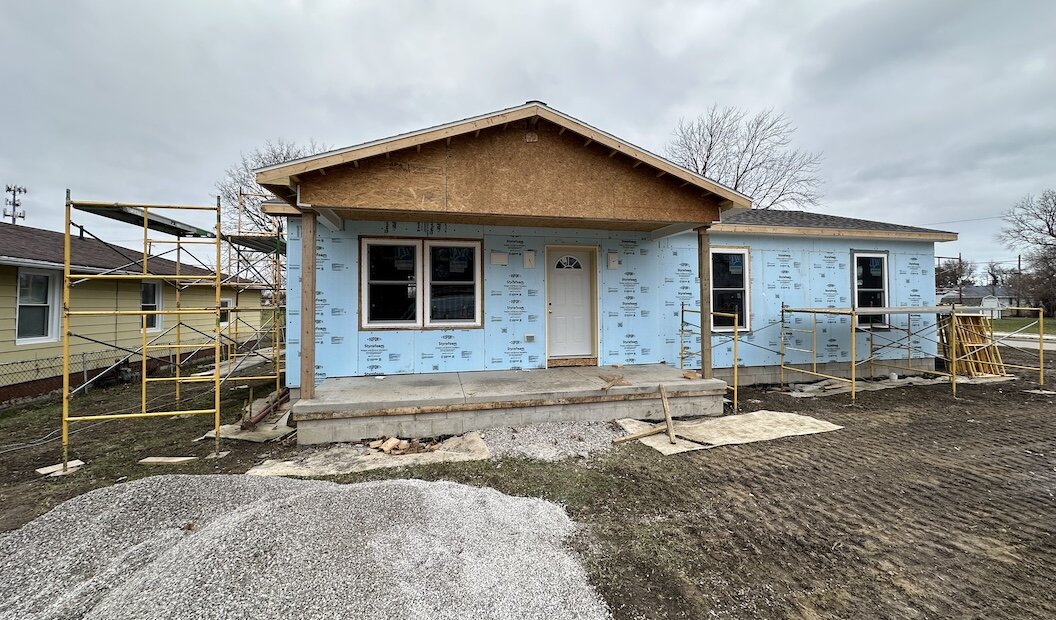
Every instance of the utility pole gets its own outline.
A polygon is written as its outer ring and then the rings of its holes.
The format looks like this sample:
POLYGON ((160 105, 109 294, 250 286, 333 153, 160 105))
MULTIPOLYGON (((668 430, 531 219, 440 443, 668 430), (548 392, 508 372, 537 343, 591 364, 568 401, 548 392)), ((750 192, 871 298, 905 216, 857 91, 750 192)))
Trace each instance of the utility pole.
POLYGON ((958 279, 957 283, 958 287, 958 303, 963 305, 964 301, 963 292, 964 270, 964 265, 960 251, 957 258, 958 262, 958 279))
MULTIPOLYGON (((1022 281, 1022 256, 1021 254, 1017 256, 1017 266, 1016 289, 1016 306, 1020 308, 1023 304, 1021 299, 1022 281)), ((1017 316, 1019 315, 1020 311, 1016 311, 1017 316)))
POLYGON ((22 201, 19 198, 19 194, 24 194, 28 193, 26 188, 18 185, 6 185, 5 193, 11 193, 11 198, 5 200, 5 205, 10 207, 10 213, 6 207, 3 212, 3 217, 11 217, 11 224, 16 224, 18 219, 25 219, 25 210, 19 210, 22 201))

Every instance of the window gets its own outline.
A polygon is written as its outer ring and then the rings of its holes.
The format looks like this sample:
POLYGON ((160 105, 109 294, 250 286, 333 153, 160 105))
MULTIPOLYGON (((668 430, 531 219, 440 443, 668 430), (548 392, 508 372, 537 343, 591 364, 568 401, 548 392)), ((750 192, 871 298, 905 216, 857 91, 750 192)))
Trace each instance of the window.
MULTIPOLYGON (((158 311, 161 307, 161 287, 159 283, 155 282, 141 282, 141 310, 146 311, 158 311)), ((160 315, 154 314, 144 316, 146 327, 149 330, 156 330, 160 328, 160 315)))
POLYGON ((559 258, 555 266, 556 269, 571 269, 573 270, 582 269, 582 266, 580 262, 577 258, 570 256, 564 256, 559 258))
POLYGON ((58 332, 57 322, 59 314, 57 306, 58 295, 57 291, 58 273, 28 269, 20 269, 18 275, 16 326, 16 343, 25 344, 55 340, 58 332))
POLYGON ((231 299, 224 298, 220 300, 220 322, 221 326, 227 326, 230 322, 230 314, 231 314, 229 310, 224 310, 224 308, 230 308, 234 305, 231 299))
MULTIPOLYGON (((887 255, 875 253, 854 253, 855 281, 855 308, 862 308, 885 307, 887 303, 887 255)), ((866 327, 879 327, 886 326, 886 315, 865 315, 858 318, 859 325, 866 327)))
MULTIPOLYGON (((747 249, 713 249, 711 253, 711 265, 712 311, 737 315, 738 330, 749 331, 749 272, 749 257, 747 249)), ((712 316, 712 328, 718 331, 732 331, 734 323, 733 317, 719 316, 712 316)))
POLYGON ((362 296, 361 321, 365 327, 400 327, 411 328, 428 327, 479 326, 481 322, 481 243, 472 241, 387 239, 364 239, 361 257, 362 296))

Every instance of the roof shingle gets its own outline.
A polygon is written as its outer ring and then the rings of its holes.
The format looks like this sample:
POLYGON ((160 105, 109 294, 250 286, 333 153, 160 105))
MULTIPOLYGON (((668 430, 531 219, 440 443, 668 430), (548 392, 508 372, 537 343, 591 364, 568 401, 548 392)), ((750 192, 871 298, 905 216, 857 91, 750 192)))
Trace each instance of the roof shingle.
MULTIPOLYGON (((64 233, 0 222, 0 257, 19 259, 62 265, 64 261, 64 233)), ((134 272, 143 270, 140 264, 128 265, 141 259, 142 252, 110 245, 88 236, 82 237, 74 235, 71 239, 71 263, 76 267, 105 270, 122 268, 134 272)), ((176 262, 162 258, 149 256, 147 265, 150 272, 159 275, 176 275, 176 262)), ((181 275, 198 276, 212 275, 211 271, 182 262, 180 269, 181 275)))
POLYGON ((723 214, 720 221, 723 224, 730 224, 801 228, 836 229, 874 231, 929 233, 948 233, 945 231, 867 220, 800 211, 764 209, 752 209, 750 210, 740 210, 723 214))

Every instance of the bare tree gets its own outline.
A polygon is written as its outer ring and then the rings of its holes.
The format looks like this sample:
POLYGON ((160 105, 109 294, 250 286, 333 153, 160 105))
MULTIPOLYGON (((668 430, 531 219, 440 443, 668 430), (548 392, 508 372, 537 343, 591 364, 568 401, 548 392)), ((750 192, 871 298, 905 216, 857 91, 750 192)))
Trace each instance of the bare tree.
POLYGON ((996 289, 1006 283, 1009 271, 1001 266, 997 261, 990 261, 986 267, 987 285, 991 290, 991 294, 996 295, 996 289))
POLYGON ((753 115, 734 107, 720 108, 714 105, 706 112, 692 120, 680 119, 665 150, 666 155, 676 163, 752 197, 755 207, 764 209, 804 208, 817 204, 821 196, 819 172, 822 154, 790 147, 795 126, 782 114, 768 108, 753 115))
POLYGON ((1027 195, 1002 216, 1005 223, 998 237, 1009 247, 1016 250, 1027 250, 1026 261, 1030 270, 1016 277, 1017 289, 1030 299, 1030 303, 1045 307, 1050 314, 1056 306, 1056 190, 1047 189, 1038 196, 1027 195))
POLYGON ((242 232, 255 231, 272 231, 275 224, 272 219, 261 212, 260 205, 268 193, 265 189, 256 183, 254 170, 259 168, 284 162, 329 150, 329 146, 311 140, 303 146, 280 138, 273 141, 267 141, 261 146, 242 153, 240 161, 235 165, 227 169, 223 179, 217 182, 216 187, 221 197, 224 222, 229 229, 235 229, 240 223, 242 232), (239 214, 240 195, 242 208, 239 214))
POLYGON ((1025 245, 1030 251, 1056 247, 1056 190, 1048 189, 1039 196, 1027 195, 1002 216, 1005 223, 999 237, 1006 245, 1013 249, 1022 249, 1025 245))
POLYGON ((949 289, 972 285, 974 280, 976 265, 970 261, 965 261, 953 258, 941 262, 936 268, 935 272, 937 288, 949 289))

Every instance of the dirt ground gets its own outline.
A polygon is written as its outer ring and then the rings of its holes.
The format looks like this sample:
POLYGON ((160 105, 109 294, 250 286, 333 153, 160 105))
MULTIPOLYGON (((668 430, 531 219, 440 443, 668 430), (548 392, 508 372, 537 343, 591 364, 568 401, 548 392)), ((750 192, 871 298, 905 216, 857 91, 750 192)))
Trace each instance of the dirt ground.
MULTIPOLYGON (((742 410, 773 409, 809 414, 846 427, 836 432, 665 456, 636 443, 597 457, 550 463, 512 459, 379 471, 340 477, 340 482, 399 477, 449 480, 493 487, 510 494, 543 497, 562 504, 584 528, 575 541, 592 580, 618 618, 1039 618, 1056 616, 1056 397, 1023 393, 1038 387, 1035 376, 1008 383, 962 386, 956 400, 942 384, 863 393, 853 406, 847 394, 800 400, 755 387, 741 390, 742 410)), ((63 499, 95 487, 162 471, 134 463, 147 454, 206 454, 211 446, 188 441, 209 425, 200 419, 109 423, 74 435, 75 455, 91 464, 68 478, 38 479, 32 469, 57 461, 57 444, 0 454, 0 530, 17 527, 63 499)), ((243 471, 257 462, 293 452, 293 445, 228 443, 231 457, 163 470, 187 473, 243 471)), ((0 414, 0 447, 38 437, 54 429, 58 417, 53 405, 0 414)), ((225 401, 233 417, 240 397, 233 392, 225 401)), ((1051 363, 1047 389, 1056 389, 1056 370, 1051 363)))

